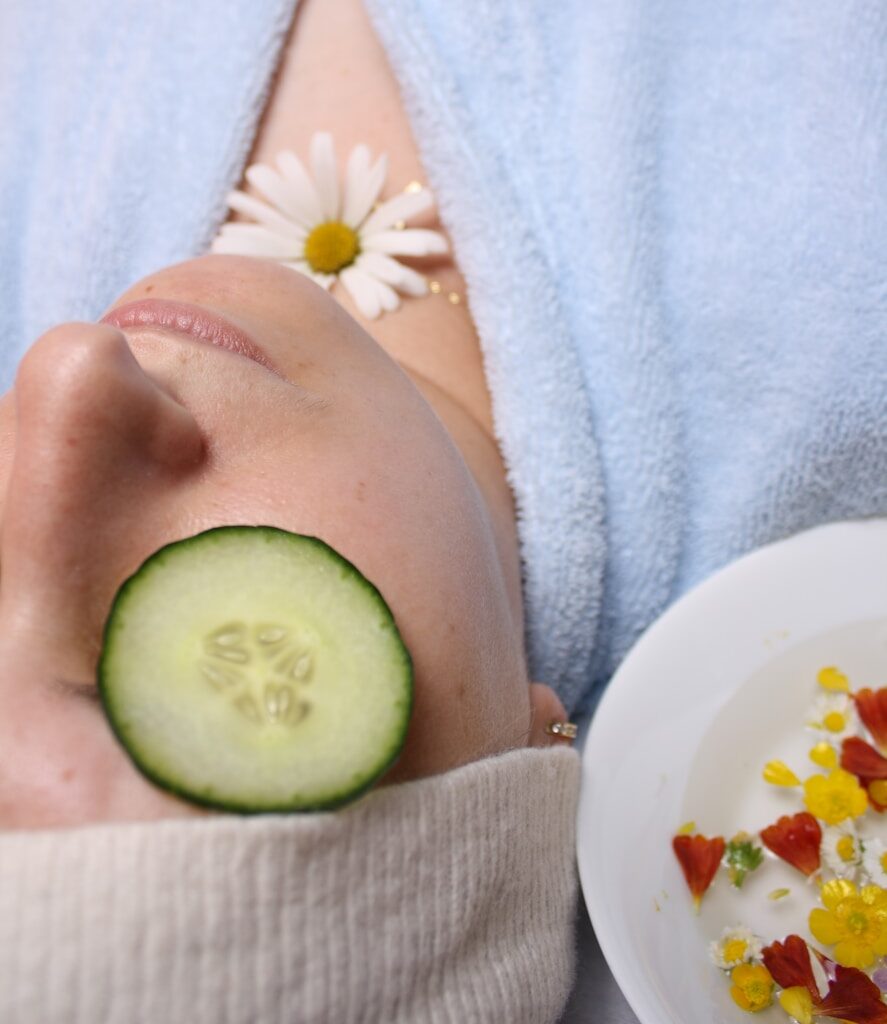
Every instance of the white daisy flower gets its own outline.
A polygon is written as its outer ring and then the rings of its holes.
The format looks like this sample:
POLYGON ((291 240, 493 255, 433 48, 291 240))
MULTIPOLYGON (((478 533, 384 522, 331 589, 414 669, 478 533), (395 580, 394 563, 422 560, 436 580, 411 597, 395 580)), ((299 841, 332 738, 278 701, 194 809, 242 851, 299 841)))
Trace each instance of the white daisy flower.
POLYGON ((862 861, 862 870, 868 878, 871 884, 887 889, 887 847, 880 838, 865 839, 862 861))
POLYGON ((282 151, 276 158, 277 168, 255 163, 245 171, 246 179, 268 202, 235 189, 226 199, 232 209, 253 219, 256 223, 232 222, 224 224, 211 246, 211 252, 269 258, 306 275, 327 290, 337 278, 346 287, 363 316, 374 320, 382 311, 396 310, 400 303, 398 293, 420 296, 429 290, 425 278, 393 257, 446 253, 448 247, 444 236, 437 231, 405 228, 404 221, 433 206, 432 192, 415 184, 388 200, 376 205, 387 175, 387 157, 384 153, 372 164, 368 147, 359 144, 351 151, 341 188, 331 134, 318 131, 310 142, 310 173, 292 152, 282 151))
POLYGON ((745 926, 738 925, 733 927, 725 927, 719 940, 713 940, 709 945, 709 956, 713 963, 722 970, 730 971, 741 963, 750 963, 761 959, 763 947, 762 939, 745 926))
POLYGON ((854 702, 849 695, 841 693, 826 693, 817 698, 808 714, 807 725, 830 742, 837 744, 848 736, 853 735, 858 731, 859 725, 854 702))
POLYGON ((821 846, 821 858, 837 878, 853 879, 862 860, 862 844, 851 819, 837 826, 824 828, 821 846))

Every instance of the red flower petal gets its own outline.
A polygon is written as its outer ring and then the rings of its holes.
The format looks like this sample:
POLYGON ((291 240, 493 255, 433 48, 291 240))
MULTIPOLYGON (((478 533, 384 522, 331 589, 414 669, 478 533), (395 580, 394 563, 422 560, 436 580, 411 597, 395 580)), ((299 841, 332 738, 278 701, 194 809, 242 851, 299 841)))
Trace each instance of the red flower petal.
POLYGON ((818 1013, 856 1024, 887 1024, 887 1005, 883 1002, 880 989, 865 973, 858 969, 836 965, 834 980, 830 982, 828 995, 821 1002, 814 998, 818 1013))
POLYGON ((865 785, 874 780, 887 779, 887 758, 883 757, 874 747, 858 737, 850 736, 842 742, 841 767, 857 776, 861 782, 865 785))
POLYGON ((822 836, 821 829, 816 819, 808 812, 801 812, 792 816, 781 816, 777 822, 761 831, 760 835, 764 845, 778 856, 808 876, 820 867, 820 847, 822 836))
MULTIPOLYGON (((871 783, 887 779, 887 759, 868 743, 857 737, 849 737, 842 742, 841 767, 855 775, 867 791, 871 805, 879 813, 887 809, 887 805, 876 799, 871 790, 871 783)), ((887 693, 887 690, 881 690, 877 693, 887 693)))
POLYGON ((805 940, 796 934, 787 936, 784 943, 776 941, 763 949, 763 962, 777 983, 783 988, 801 986, 807 988, 815 1003, 820 998, 811 964, 809 948, 805 940))
POLYGON ((883 688, 873 691, 868 688, 864 688, 853 695, 859 715, 874 738, 877 745, 883 749, 887 746, 887 688, 883 688))
POLYGON ((810 946, 799 935, 789 935, 783 943, 775 942, 763 949, 763 962, 777 983, 783 988, 802 986, 810 993, 817 1016, 824 1015, 854 1024, 887 1024, 887 1009, 878 986, 861 970, 842 966, 810 946), (829 990, 824 999, 820 995, 811 966, 811 953, 818 958, 828 978, 829 990))
POLYGON ((700 834, 692 836, 678 835, 673 838, 673 848, 681 867, 690 890, 697 906, 713 879, 724 853, 725 843, 724 837, 707 838, 700 834))

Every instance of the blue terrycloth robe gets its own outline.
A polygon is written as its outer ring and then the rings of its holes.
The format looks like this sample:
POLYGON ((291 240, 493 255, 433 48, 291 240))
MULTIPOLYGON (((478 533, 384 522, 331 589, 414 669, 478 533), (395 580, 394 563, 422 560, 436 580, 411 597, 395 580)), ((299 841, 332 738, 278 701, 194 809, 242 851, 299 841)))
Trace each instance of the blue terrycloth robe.
MULTIPOLYGON (((680 592, 750 548, 825 521, 887 513, 887 9, 882 0, 560 0, 366 0, 397 75, 420 150, 469 287, 493 397, 496 426, 519 509, 530 662, 534 677, 554 683, 570 710, 589 700, 643 630, 680 592)), ((0 6, 0 385, 10 385, 19 357, 39 333, 57 321, 94 317, 125 287, 152 269, 203 252, 226 214, 224 195, 240 179, 296 0, 159 0, 147 6, 108 0, 36 0, 0 6)))

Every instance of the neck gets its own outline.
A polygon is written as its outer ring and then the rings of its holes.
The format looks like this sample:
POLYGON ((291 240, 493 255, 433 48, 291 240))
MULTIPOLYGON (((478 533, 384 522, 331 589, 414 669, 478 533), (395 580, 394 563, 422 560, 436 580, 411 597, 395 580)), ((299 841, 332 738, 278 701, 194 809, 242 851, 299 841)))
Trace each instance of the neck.
MULTIPOLYGON (((400 89, 360 0, 301 0, 284 50, 248 163, 273 164, 277 153, 286 148, 305 154, 311 135, 320 125, 333 133, 342 156, 356 142, 365 142, 373 152, 389 154, 389 179, 392 184, 384 199, 412 180, 427 181, 402 104, 400 89)), ((373 322, 363 320, 340 285, 333 285, 332 294, 403 368, 435 410, 465 458, 489 513, 517 623, 522 626, 520 566, 513 500, 494 433, 490 401, 477 334, 467 308, 465 283, 451 257, 440 260, 424 259, 415 267, 440 284, 440 292, 420 299, 405 299, 400 309, 373 322), (448 301, 452 292, 459 296, 458 304, 448 301)), ((436 215, 425 215, 410 226, 443 229, 436 215)))
MULTIPOLYGON (((362 321, 365 328, 400 366, 431 406, 447 430, 472 475, 487 512, 497 547, 516 625, 523 630, 523 612, 519 551, 514 500, 499 447, 494 434, 491 407, 477 336, 464 304, 453 306, 439 295, 422 299, 406 300, 398 311, 371 322, 362 321)), ((450 274, 441 271, 434 277, 446 281, 450 274)))

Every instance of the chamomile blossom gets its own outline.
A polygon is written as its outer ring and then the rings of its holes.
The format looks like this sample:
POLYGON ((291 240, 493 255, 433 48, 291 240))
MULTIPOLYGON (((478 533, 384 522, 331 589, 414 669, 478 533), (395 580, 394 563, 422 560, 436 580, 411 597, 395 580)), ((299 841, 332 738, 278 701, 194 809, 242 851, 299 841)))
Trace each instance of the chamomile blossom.
POLYGON ((824 828, 821 849, 822 861, 837 878, 852 879, 862 861, 862 844, 851 819, 838 825, 824 828))
POLYGON ((763 947, 763 941, 747 927, 740 925, 724 928, 720 938, 709 943, 709 955, 713 963, 722 970, 730 971, 740 964, 760 961, 763 947))
POLYGON ((244 172, 248 182, 267 202, 237 189, 226 197, 230 208, 254 221, 226 222, 211 245, 211 252, 269 258, 311 278, 326 290, 339 279, 365 318, 374 319, 382 312, 398 309, 401 294, 419 296, 429 291, 425 277, 395 259, 445 253, 448 247, 444 236, 436 231, 405 227, 405 221, 434 205, 431 192, 415 183, 394 197, 377 204, 387 176, 387 156, 383 154, 372 163, 369 149, 363 144, 352 149, 341 184, 331 134, 318 131, 310 142, 310 170, 290 151, 282 151, 276 158, 277 167, 254 163, 244 172))
POLYGON ((887 890, 887 847, 881 839, 875 838, 866 838, 862 861, 863 872, 872 884, 887 890))
POLYGON ((865 971, 887 953, 887 891, 876 885, 869 885, 859 888, 851 881, 836 879, 824 884, 819 891, 823 907, 811 910, 808 920, 810 931, 818 942, 834 947, 834 959, 841 965, 865 971))
POLYGON ((807 726, 832 743, 839 744, 845 738, 856 733, 859 727, 858 718, 853 700, 849 695, 841 693, 826 693, 817 698, 807 715, 807 726))

